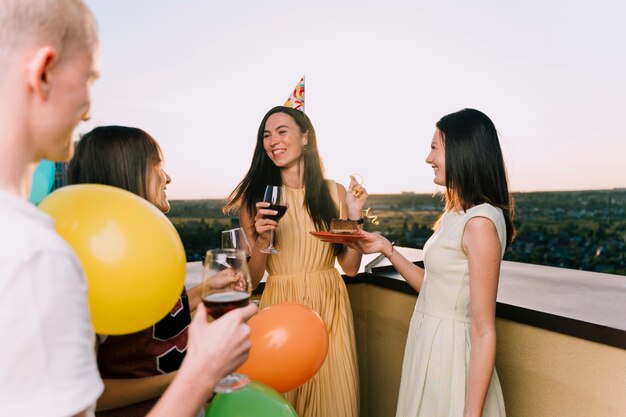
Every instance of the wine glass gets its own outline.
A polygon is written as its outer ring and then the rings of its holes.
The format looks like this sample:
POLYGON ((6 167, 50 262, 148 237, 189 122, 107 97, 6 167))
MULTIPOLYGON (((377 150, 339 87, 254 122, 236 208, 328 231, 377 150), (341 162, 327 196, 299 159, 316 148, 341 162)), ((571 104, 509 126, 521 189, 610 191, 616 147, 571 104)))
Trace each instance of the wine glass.
MULTIPOLYGON (((279 221, 283 217, 288 207, 282 203, 282 188, 278 186, 267 185, 265 191, 263 201, 271 204, 267 209, 278 211, 276 215, 266 215, 265 217, 275 221, 279 221)), ((261 252, 269 254, 278 254, 281 252, 275 248, 273 244, 274 238, 274 230, 270 230, 270 245, 265 249, 261 250, 261 252)))
MULTIPOLYGON (((245 252, 241 250, 231 249, 213 249, 206 252, 203 268, 203 277, 201 291, 202 301, 209 315, 217 319, 229 311, 248 305, 252 290, 250 275, 245 252)), ((215 392, 231 392, 245 387, 249 382, 248 376, 237 373, 232 373, 223 377, 215 388, 215 392)))
POLYGON ((230 250, 232 249, 245 251, 244 252, 248 259, 251 255, 251 250, 248 239, 244 231, 244 229, 239 227, 222 231, 222 250, 230 250))

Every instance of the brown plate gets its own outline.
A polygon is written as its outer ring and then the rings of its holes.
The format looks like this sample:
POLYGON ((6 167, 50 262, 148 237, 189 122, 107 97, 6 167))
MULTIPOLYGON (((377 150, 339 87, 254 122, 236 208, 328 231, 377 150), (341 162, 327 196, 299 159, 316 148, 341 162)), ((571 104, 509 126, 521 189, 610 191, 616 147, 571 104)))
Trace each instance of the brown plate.
POLYGON ((314 236, 324 242, 333 243, 347 243, 356 241, 362 238, 358 235, 344 234, 336 234, 328 232, 319 232, 309 232, 314 236))

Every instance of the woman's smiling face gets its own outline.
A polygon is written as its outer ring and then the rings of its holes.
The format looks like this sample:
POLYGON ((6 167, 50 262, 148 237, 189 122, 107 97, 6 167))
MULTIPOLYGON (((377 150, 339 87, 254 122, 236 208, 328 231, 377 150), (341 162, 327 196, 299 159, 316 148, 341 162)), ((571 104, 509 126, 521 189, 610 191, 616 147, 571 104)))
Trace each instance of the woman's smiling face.
POLYGON ((286 168, 296 165, 301 158, 308 140, 307 132, 302 132, 292 117, 284 113, 279 112, 271 115, 267 120, 264 128, 263 147, 268 156, 278 168, 286 168))
POLYGON ((434 183, 441 186, 445 186, 445 151, 443 135, 439 129, 436 129, 431 142, 431 150, 426 159, 426 163, 432 166, 434 173, 434 183))

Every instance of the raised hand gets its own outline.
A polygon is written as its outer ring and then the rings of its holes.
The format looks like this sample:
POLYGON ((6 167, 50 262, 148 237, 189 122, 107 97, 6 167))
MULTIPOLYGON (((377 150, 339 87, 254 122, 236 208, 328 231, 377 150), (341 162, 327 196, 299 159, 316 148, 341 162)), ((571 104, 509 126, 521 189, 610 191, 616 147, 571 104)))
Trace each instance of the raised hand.
POLYGON ((205 281, 202 285, 209 285, 213 289, 220 289, 229 287, 238 282, 241 278, 241 274, 237 271, 231 268, 226 265, 228 268, 218 273, 209 281, 205 281))
POLYGON ((269 209, 270 203, 266 202, 257 202, 256 205, 257 212, 254 218, 255 224, 254 222, 256 233, 264 240, 269 242, 270 238, 270 231, 275 230, 278 225, 278 220, 274 220, 271 216, 276 215, 276 210, 269 209))
POLYGON ((354 175, 350 175, 350 183, 348 187, 348 192, 346 195, 346 202, 348 213, 348 218, 357 219, 362 216, 363 208, 365 206, 368 196, 367 190, 363 187, 362 180, 360 182, 356 179, 354 175))
MULTIPOLYGON (((282 187, 275 185, 267 185, 264 194, 263 201, 271 204, 267 208, 274 212, 265 216, 274 221, 278 222, 286 212, 287 206, 284 202, 282 187)), ((269 247, 260 250, 261 252, 269 254, 279 254, 280 252, 273 244, 274 232, 275 226, 274 229, 270 229, 269 247)))
POLYGON ((190 326, 186 356, 172 383, 147 417, 158 417, 175 415, 180 416, 194 416, 202 404, 208 400, 221 377, 236 369, 247 359, 251 345, 249 338, 250 330, 246 322, 257 312, 257 307, 253 304, 230 311, 219 319, 209 323, 206 318, 207 312, 203 305, 199 304, 196 314, 190 326))
MULTIPOLYGON (((217 381, 223 376, 235 370, 247 359, 251 345, 249 338, 250 330, 247 322, 257 311, 257 307, 252 303, 244 307, 235 309, 225 314, 220 318, 210 323, 207 320, 207 313, 205 307, 200 303, 189 329, 189 337, 186 357, 183 363, 183 367, 194 367, 195 371, 206 377, 210 376, 212 380, 217 381)), ((211 392, 213 387, 206 391, 211 392)))

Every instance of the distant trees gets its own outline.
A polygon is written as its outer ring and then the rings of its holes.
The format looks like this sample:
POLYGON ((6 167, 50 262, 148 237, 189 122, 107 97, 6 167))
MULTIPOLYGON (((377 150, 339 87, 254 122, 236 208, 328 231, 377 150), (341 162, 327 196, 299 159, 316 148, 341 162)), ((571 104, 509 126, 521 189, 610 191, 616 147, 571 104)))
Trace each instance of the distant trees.
MULTIPOLYGON (((505 255, 505 260, 626 275, 626 190, 599 191, 516 193, 516 217, 514 221, 519 235, 505 255)), ((385 195, 371 195, 368 202, 371 207, 371 214, 379 215, 380 225, 375 225, 368 221, 365 225, 366 230, 381 233, 400 246, 422 248, 432 233, 432 226, 443 210, 443 204, 439 196, 404 193, 385 195)), ((221 231, 238 225, 238 217, 224 215, 221 211, 224 200, 188 200, 184 201, 172 201, 172 209, 168 215, 179 232, 187 253, 188 261, 200 260, 208 248, 220 246, 221 231)))
POLYGON ((180 236, 185 250, 188 262, 202 260, 207 250, 213 248, 219 248, 221 245, 221 232, 232 227, 238 227, 238 217, 225 215, 221 210, 225 202, 221 200, 176 200, 171 202, 171 209, 168 216, 174 225, 180 236))

